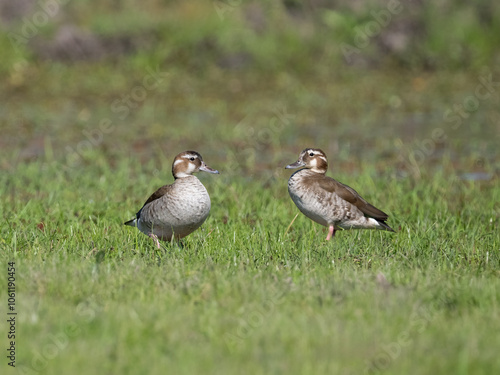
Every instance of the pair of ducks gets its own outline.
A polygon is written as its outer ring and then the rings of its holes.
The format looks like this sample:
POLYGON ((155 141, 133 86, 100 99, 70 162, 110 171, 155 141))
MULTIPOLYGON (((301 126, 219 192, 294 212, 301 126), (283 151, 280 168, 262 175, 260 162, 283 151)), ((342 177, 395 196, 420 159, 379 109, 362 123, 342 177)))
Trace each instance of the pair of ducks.
MULTIPOLYGON (((292 199, 301 212, 314 221, 329 228, 326 240, 330 240, 338 229, 377 229, 395 232, 387 223, 388 215, 367 202, 352 188, 326 176, 328 165, 325 153, 319 149, 307 148, 301 152, 297 161, 284 167, 288 169, 303 168, 292 174, 288 182, 288 190, 292 199)), ((134 219, 127 221, 125 225, 135 226, 142 232, 154 239, 156 246, 160 248, 159 239, 169 242, 172 238, 179 239, 185 237, 200 227, 209 215, 211 204, 209 195, 203 184, 192 174, 199 171, 216 174, 220 172, 207 166, 197 151, 186 151, 177 155, 173 161, 172 172, 175 180, 173 184, 161 187, 149 197, 134 219)))

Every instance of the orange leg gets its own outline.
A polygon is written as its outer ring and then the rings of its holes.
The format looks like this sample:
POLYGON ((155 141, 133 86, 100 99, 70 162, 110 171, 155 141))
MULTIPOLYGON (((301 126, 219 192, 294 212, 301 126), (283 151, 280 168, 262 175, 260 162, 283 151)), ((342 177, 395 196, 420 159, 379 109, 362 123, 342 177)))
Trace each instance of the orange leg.
POLYGON ((335 229, 333 225, 330 225, 329 228, 328 234, 326 238, 327 242, 328 241, 333 237, 335 236, 335 229))
POLYGON ((155 234, 151 233, 147 235, 152 238, 153 238, 158 249, 160 249, 160 244, 158 238, 155 234))

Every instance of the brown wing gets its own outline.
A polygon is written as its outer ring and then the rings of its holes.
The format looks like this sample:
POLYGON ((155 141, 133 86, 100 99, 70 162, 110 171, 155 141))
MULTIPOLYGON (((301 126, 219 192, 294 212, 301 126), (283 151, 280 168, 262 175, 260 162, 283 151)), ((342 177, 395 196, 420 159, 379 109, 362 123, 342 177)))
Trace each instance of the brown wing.
POLYGON ((156 190, 147 200, 144 204, 142 208, 138 211, 136 215, 137 219, 139 219, 142 209, 148 204, 160 198, 164 195, 171 189, 171 185, 165 185, 156 190))
POLYGON ((160 198, 164 195, 170 190, 171 186, 172 185, 166 185, 161 187, 152 194, 145 203, 144 205, 145 205, 151 202, 160 198))
POLYGON ((331 178, 322 176, 324 178, 318 179, 320 187, 330 192, 335 193, 341 198, 354 205, 366 216, 374 218, 374 219, 384 221, 388 219, 388 215, 375 207, 362 198, 354 189, 331 178))

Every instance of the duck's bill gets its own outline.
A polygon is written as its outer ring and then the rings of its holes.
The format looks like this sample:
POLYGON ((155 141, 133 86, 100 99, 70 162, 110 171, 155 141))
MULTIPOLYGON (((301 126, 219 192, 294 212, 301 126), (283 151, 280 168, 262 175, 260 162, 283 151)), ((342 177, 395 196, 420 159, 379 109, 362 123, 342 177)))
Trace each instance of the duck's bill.
POLYGON ((205 164, 203 164, 199 169, 199 170, 210 173, 215 174, 219 174, 219 171, 211 168, 209 167, 205 164))
POLYGON ((287 165, 285 168, 286 169, 293 169, 305 166, 305 163, 302 161, 299 160, 295 162, 295 163, 287 165))

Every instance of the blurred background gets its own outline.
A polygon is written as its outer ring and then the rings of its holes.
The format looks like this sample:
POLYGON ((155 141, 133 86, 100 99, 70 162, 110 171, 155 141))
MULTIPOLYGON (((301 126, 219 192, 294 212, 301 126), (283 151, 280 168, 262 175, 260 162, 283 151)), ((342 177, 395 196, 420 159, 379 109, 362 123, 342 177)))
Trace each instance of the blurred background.
POLYGON ((306 147, 324 148, 334 168, 351 172, 366 162, 379 172, 410 179, 444 168, 468 179, 489 179, 499 175, 498 144, 500 137, 500 3, 492 0, 390 1, 345 0, 273 1, 189 1, 131 0, 127 1, 61 0, 0 0, 0 127, 1 169, 12 169, 38 159, 61 164, 61 171, 106 163, 112 167, 122 160, 139 160, 147 174, 168 174, 173 156, 184 149, 199 150, 209 165, 230 174, 276 177, 306 147))
POLYGON ((0 260, 16 261, 19 314, 18 366, 26 373, 77 374, 117 373, 181 374, 287 373, 478 374, 499 374, 498 342, 500 217, 500 0, 320 0, 298 1, 185 0, 0 0, 0 260), (299 213, 287 193, 288 165, 307 147, 319 147, 328 154, 331 175, 356 188, 363 197, 388 213, 396 234, 368 231, 342 233, 327 244, 325 229, 299 213), (183 249, 173 246, 158 252, 148 237, 122 223, 134 215, 154 189, 172 181, 171 166, 175 154, 188 149, 199 151, 208 165, 219 170, 221 175, 198 174, 212 198, 211 215, 201 228, 186 238, 183 249))

